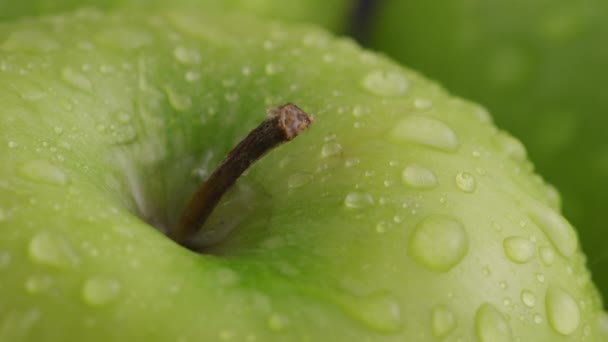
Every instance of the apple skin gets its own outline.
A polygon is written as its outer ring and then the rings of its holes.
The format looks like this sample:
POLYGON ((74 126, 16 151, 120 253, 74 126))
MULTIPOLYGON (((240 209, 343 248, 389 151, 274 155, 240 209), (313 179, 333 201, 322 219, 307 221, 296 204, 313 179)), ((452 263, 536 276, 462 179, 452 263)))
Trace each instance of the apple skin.
POLYGON ((371 46, 439 81, 451 91, 484 104, 491 110, 498 124, 522 139, 540 173, 562 193, 564 213, 579 231, 583 248, 588 256, 593 277, 606 298, 608 294, 608 235, 605 206, 608 201, 608 142, 603 129, 608 123, 608 98, 605 94, 605 83, 608 78, 608 46, 605 42, 608 35, 608 2, 597 0, 575 2, 563 1, 475 1, 464 4, 460 1, 385 1, 378 7, 373 24, 371 46))
POLYGON ((192 11, 238 11, 258 15, 265 18, 281 19, 287 21, 315 23, 336 32, 342 32, 347 29, 348 20, 356 5, 356 0, 292 0, 288 1, 276 0, 140 0, 58 0, 54 1, 40 0, 32 0, 17 2, 10 0, 0 0, 0 20, 20 17, 53 13, 59 13, 87 6, 106 10, 111 9, 125 8, 135 10, 164 9, 186 9, 192 11))
POLYGON ((127 12, 108 15, 92 10, 72 14, 0 23, 0 291, 0 341, 322 341, 417 341, 454 340, 507 341, 600 341, 606 320, 572 227, 559 215, 555 195, 532 170, 521 143, 494 127, 484 108, 456 97, 416 73, 359 47, 347 38, 336 39, 318 28, 258 20, 244 16, 127 12), (315 116, 315 125, 305 134, 261 159, 226 197, 207 225, 218 232, 233 229, 209 254, 200 255, 177 245, 151 226, 170 227, 191 192, 238 140, 263 119, 266 108, 291 101, 315 116))

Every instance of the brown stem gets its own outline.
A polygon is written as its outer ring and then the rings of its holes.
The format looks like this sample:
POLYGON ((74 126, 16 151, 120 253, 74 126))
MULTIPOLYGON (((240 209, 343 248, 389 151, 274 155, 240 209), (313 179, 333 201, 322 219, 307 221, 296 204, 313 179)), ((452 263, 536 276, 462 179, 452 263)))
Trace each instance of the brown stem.
POLYGON ((170 233, 170 237, 175 241, 183 245, 189 245, 190 241, 196 234, 210 215, 224 194, 249 167, 258 159, 269 151, 283 143, 293 139, 309 127, 313 121, 312 117, 293 104, 290 103, 268 110, 268 117, 256 128, 249 133, 227 156, 217 168, 192 196, 181 216, 177 228, 170 233))

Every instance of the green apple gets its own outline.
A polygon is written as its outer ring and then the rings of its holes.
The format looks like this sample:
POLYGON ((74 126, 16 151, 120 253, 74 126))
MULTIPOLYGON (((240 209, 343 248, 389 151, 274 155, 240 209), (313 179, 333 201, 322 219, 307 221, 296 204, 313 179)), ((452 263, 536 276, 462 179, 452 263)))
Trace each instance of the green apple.
POLYGON ((194 11, 241 11, 258 15, 265 18, 273 18, 291 21, 316 23, 332 30, 342 32, 347 28, 348 20, 356 5, 356 0, 292 0, 288 1, 278 0, 148 0, 56 0, 52 1, 42 0, 32 0, 17 2, 10 0, 0 0, 0 20, 14 18, 22 16, 55 13, 76 9, 86 6, 104 9, 126 8, 138 10, 176 8, 186 9, 194 11))
POLYGON ((0 23, 0 337, 0 341, 439 341, 600 341, 606 318, 578 245, 576 233, 558 211, 555 192, 532 172, 521 143, 494 127, 487 112, 480 106, 452 96, 416 73, 355 45, 349 38, 335 38, 321 29, 233 15, 128 12, 111 14, 81 11, 71 14, 0 23), (265 109, 291 101, 315 116, 315 123, 306 133, 264 157, 238 181, 206 223, 205 232, 217 232, 218 242, 203 253, 195 253, 166 238, 189 196, 231 148, 264 118, 265 109))
POLYGON ((608 295, 608 251, 605 205, 608 201, 608 143, 603 129, 608 123, 608 97, 604 92, 608 71, 608 46, 605 42, 608 34, 608 2, 600 0, 580 1, 493 1, 442 1, 385 1, 379 8, 374 22, 373 47, 383 50, 401 61, 442 82, 451 91, 483 103, 494 115, 497 122, 522 139, 539 171, 563 193, 564 213, 580 231, 582 245, 589 258, 589 265, 595 279, 604 295, 608 295))

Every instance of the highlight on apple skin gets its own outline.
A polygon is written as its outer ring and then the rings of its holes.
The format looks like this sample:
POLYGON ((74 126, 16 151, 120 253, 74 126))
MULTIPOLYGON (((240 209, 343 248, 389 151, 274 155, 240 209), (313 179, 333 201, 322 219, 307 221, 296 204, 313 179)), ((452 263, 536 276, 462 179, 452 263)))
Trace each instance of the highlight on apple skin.
POLYGON ((553 191, 533 171, 522 144, 494 126, 488 113, 478 105, 453 96, 415 72, 317 28, 232 15, 129 11, 110 14, 87 10, 74 13, 0 23, 0 311, 0 341, 292 341, 309 340, 358 341, 600 341, 607 322, 572 226, 560 215, 553 191), (226 233, 223 240, 201 255, 176 244, 163 234, 172 228, 187 198, 227 152, 262 119, 267 108, 292 101, 316 118, 309 132, 265 156, 239 180, 208 219, 206 230, 226 233))

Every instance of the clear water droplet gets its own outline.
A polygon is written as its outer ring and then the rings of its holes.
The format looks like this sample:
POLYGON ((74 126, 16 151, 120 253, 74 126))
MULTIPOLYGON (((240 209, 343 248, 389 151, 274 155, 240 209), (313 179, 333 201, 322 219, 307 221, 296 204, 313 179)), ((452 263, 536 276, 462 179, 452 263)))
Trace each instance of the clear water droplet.
POLYGON ((352 112, 351 112, 354 117, 361 117, 369 113, 370 111, 371 110, 367 107, 357 105, 353 107, 352 112))
POLYGON ((378 332, 389 334, 394 334, 400 332, 403 328, 402 310, 399 301, 391 295, 386 293, 378 293, 365 296, 351 296, 341 299, 342 305, 349 315, 366 326, 378 332))
POLYGON ((64 268, 78 265, 79 261, 78 257, 73 250, 69 243, 61 236, 47 232, 38 232, 31 240, 28 247, 29 254, 33 261, 42 264, 64 268))
POLYGON ((339 154, 342 150, 342 146, 339 143, 331 141, 323 145, 321 150, 321 154, 323 157, 327 157, 339 154))
POLYGON ((344 203, 346 207, 354 209, 361 209, 369 207, 374 204, 374 200, 371 194, 363 192, 349 192, 345 198, 344 203))
POLYGON ((409 244, 409 249, 411 257, 420 264, 431 270, 441 272, 446 272, 455 266, 463 259, 467 252, 468 248, 468 238, 464 228, 460 222, 450 218, 439 216, 429 216, 415 226, 409 244))
POLYGON ((25 178, 33 181, 55 185, 65 185, 69 183, 69 179, 66 173, 60 168, 47 160, 41 159, 39 160, 32 160, 22 164, 19 170, 21 176, 25 178))
POLYGON ((453 152, 457 150, 459 146, 459 142, 455 132, 451 128, 441 121, 437 119, 428 116, 410 115, 398 122, 390 132, 390 136, 395 140, 399 142, 410 142, 437 149, 446 152, 453 152))
POLYGON ((303 186, 311 182, 313 178, 314 177, 310 174, 304 173, 295 173, 288 178, 288 187, 291 188, 298 188, 303 186))
POLYGON ((268 327, 271 331, 277 332, 281 331, 285 329, 289 323, 289 321, 288 317, 282 314, 274 313, 269 318, 267 323, 268 327))
POLYGON ((433 103, 430 99, 421 98, 417 98, 414 102, 414 106, 419 109, 429 109, 432 107, 433 103))
POLYGON ((555 254, 551 248, 549 247, 541 247, 539 251, 540 256, 542 261, 545 266, 550 266, 554 263, 555 259, 555 254))
POLYGON ((61 73, 61 76, 64 81, 70 85, 80 90, 87 92, 92 92, 92 84, 89 78, 84 74, 71 68, 64 68, 61 73))
POLYGON ((86 281, 83 288, 82 295, 86 303, 93 306, 102 306, 107 304, 116 299, 121 290, 121 285, 119 281, 113 278, 99 277, 93 277, 86 281))
POLYGON ((201 59, 200 55, 198 51, 181 46, 179 46, 174 49, 173 53, 175 58, 179 63, 187 65, 196 64, 200 63, 201 59))
POLYGON ((53 280, 50 276, 46 275, 32 275, 27 278, 25 285, 25 288, 28 293, 33 294, 38 294, 48 290, 51 287, 53 280))
POLYGON ((179 92, 171 86, 166 86, 165 89, 170 105, 177 111, 186 111, 192 107, 192 99, 188 96, 179 92))
POLYGON ((45 32, 37 30, 29 30, 25 30, 15 31, 8 35, 0 46, 2 50, 9 51, 16 51, 14 52, 23 51, 40 52, 47 53, 56 50, 60 48, 60 44, 45 32))
POLYGON ((9 267, 7 266, 11 263, 12 257, 12 255, 7 251, 0 251, 0 270, 9 267))
POLYGON ((537 275, 536 273, 536 278, 539 283, 543 283, 545 282, 545 278, 544 274, 540 273, 538 273, 537 275))
POLYGON ((496 139, 499 146, 508 156, 517 161, 522 162, 526 161, 527 155, 526 150, 524 146, 520 141, 509 134, 505 132, 501 132, 496 135, 496 139))
POLYGON ((521 293, 521 300, 524 305, 530 308, 534 307, 536 302, 536 300, 535 296, 531 291, 523 289, 521 293))
POLYGON ((536 251, 533 243, 529 240, 523 237, 515 236, 506 238, 503 242, 503 246, 506 256, 512 261, 516 263, 524 263, 528 262, 533 259, 536 251))
POLYGON ((471 174, 467 172, 460 172, 456 175, 455 180, 456 184, 458 188, 462 191, 466 193, 471 193, 475 191, 476 187, 476 182, 475 177, 471 174))
POLYGON ((475 327, 477 336, 480 342, 508 342, 512 341, 512 334, 511 329, 502 314, 492 305, 487 303, 480 306, 475 315, 475 327))
POLYGON ((438 338, 442 338, 448 335, 456 326, 456 317, 454 313, 446 307, 442 305, 438 305, 433 308, 431 316, 431 322, 432 332, 434 336, 438 338))
POLYGON ((413 164, 406 166, 402 173, 402 178, 403 182, 413 188, 420 189, 431 189, 437 186, 437 180, 435 175, 433 171, 425 167, 416 164, 413 164))
POLYGON ((389 71, 377 70, 368 74, 363 78, 362 83, 363 87, 375 95, 384 96, 398 96, 403 95, 407 92, 408 86, 408 82, 404 75, 395 71, 389 71))
POLYGON ((528 213, 530 217, 542 230, 559 252, 561 254, 565 257, 570 257, 574 255, 578 245, 576 233, 568 221, 558 213, 548 207, 537 205, 528 213))
POLYGON ((201 77, 201 76, 200 72, 192 70, 190 70, 185 73, 184 78, 187 82, 193 83, 199 81, 201 77))
POLYGON ((20 145, 17 142, 13 141, 9 141, 7 144, 7 146, 11 149, 17 148, 20 145))
POLYGON ((273 75, 281 71, 282 68, 278 65, 273 63, 268 63, 265 65, 265 69, 264 69, 267 75, 273 75))
POLYGON ((543 320, 541 315, 539 314, 534 314, 533 319, 536 324, 541 324, 543 320))
POLYGON ((383 234, 392 228, 392 223, 385 221, 380 221, 376 226, 375 228, 377 233, 383 234))
POLYGON ((576 302, 568 292, 556 287, 551 287, 547 292, 545 301, 546 305, 546 314, 548 322, 553 329, 560 334, 565 335, 570 335, 576 331, 580 323, 580 310, 576 302))

